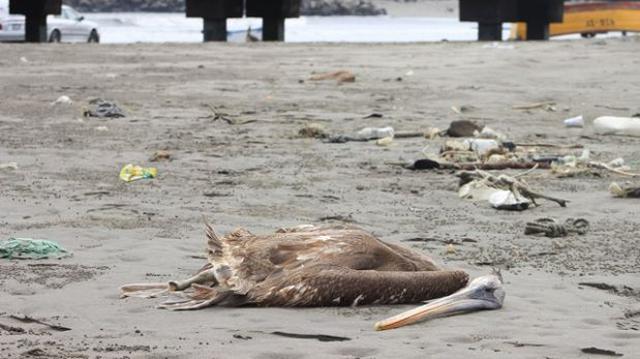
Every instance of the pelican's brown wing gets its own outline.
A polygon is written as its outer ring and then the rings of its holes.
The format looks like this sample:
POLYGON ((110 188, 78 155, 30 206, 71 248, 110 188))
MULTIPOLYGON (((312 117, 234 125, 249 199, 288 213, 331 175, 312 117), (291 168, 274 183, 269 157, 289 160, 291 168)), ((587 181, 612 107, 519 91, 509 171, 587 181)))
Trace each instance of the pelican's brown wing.
POLYGON ((338 266, 317 265, 290 271, 280 271, 270 276, 247 293, 247 302, 262 306, 344 306, 364 304, 400 304, 415 303, 449 295, 464 287, 468 281, 468 275, 462 271, 417 271, 405 272, 362 270, 355 270, 338 266))

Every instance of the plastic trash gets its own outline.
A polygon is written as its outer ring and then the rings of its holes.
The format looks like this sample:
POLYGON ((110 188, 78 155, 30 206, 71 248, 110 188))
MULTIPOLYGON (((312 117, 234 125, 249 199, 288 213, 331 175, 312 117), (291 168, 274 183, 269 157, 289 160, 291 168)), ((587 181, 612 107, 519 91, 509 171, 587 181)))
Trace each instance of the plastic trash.
POLYGON ((488 127, 484 127, 481 131, 474 131, 474 137, 488 139, 505 140, 506 136, 503 134, 488 127))
POLYGON ((84 117, 112 118, 126 117, 124 113, 115 103, 98 99, 92 102, 96 107, 92 110, 88 110, 84 112, 84 117))
POLYGON ((530 204, 529 200, 525 198, 516 198, 516 196, 513 192, 506 190, 498 190, 491 194, 489 198, 489 202, 493 208, 500 210, 504 210, 521 211, 528 209, 530 204))
POLYGON ((571 128, 583 128, 584 126, 584 119, 582 115, 574 117, 567 119, 565 119, 564 122, 565 126, 571 128))
POLYGON ((640 118, 632 117, 623 117, 603 116, 595 119, 593 123, 594 130, 597 134, 610 135, 623 135, 640 137, 640 118))
POLYGON ((18 168, 18 164, 15 162, 9 162, 7 163, 0 163, 0 170, 17 170, 18 168))
POLYGON ((378 139, 375 143, 379 146, 388 146, 392 144, 393 142, 393 137, 383 137, 385 138, 378 139))
POLYGON ((60 96, 56 101, 52 102, 52 105, 70 105, 74 102, 68 96, 64 95, 62 96, 60 96))
POLYGON ((391 127, 376 128, 372 127, 368 127, 361 130, 356 134, 355 138, 361 140, 375 140, 384 138, 389 137, 394 138, 394 129, 391 127))
POLYGON ((52 241, 38 239, 22 238, 11 238, 0 242, 0 258, 17 259, 33 259, 56 258, 62 258, 71 256, 73 254, 68 251, 57 243, 52 241))
POLYGON ((472 151, 476 152, 480 156, 486 155, 489 151, 494 150, 499 150, 501 147, 499 143, 495 140, 491 139, 469 139, 464 141, 472 151))
POLYGON ((131 182, 143 179, 148 179, 157 177, 157 169, 152 167, 146 168, 139 166, 135 166, 131 164, 127 164, 121 169, 119 178, 126 182, 131 182))

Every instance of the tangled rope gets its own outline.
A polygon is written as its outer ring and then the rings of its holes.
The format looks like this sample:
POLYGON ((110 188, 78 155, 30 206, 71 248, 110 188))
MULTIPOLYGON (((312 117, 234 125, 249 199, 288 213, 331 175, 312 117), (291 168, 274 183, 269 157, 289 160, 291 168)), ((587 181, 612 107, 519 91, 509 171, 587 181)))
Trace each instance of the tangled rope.
POLYGON ((525 229, 525 235, 530 235, 543 234, 547 237, 553 238, 560 237, 564 237, 572 233, 583 235, 588 232, 590 224, 586 219, 580 218, 568 218, 564 223, 560 223, 552 218, 541 218, 531 222, 527 222, 525 229))

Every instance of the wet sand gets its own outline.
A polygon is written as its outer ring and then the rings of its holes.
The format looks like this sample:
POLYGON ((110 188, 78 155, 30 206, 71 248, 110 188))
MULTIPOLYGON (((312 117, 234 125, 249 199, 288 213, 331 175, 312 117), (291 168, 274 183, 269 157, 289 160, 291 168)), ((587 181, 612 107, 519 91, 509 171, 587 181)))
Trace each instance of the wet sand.
POLYGON ((481 203, 466 202, 457 197, 457 180, 451 172, 413 172, 394 165, 421 158, 424 146, 435 151, 443 140, 397 139, 388 148, 369 143, 330 144, 296 135, 308 123, 319 123, 332 133, 350 133, 366 126, 393 126, 398 131, 420 130, 433 125, 444 129, 451 120, 473 118, 509 135, 515 142, 578 143, 590 148, 596 161, 623 157, 632 168, 640 169, 639 138, 595 136, 590 129, 565 129, 562 120, 582 113, 589 120, 600 115, 629 115, 640 112, 638 75, 640 39, 584 41, 510 44, 505 49, 478 43, 441 43, 396 45, 222 44, 85 46, 81 45, 0 45, 0 163, 17 161, 18 170, 0 170, 0 239, 12 236, 53 239, 74 252, 69 259, 33 261, 0 260, 0 324, 21 328, 25 332, 0 330, 0 357, 15 358, 27 353, 59 358, 436 358, 590 358, 580 348, 595 347, 634 357, 640 352, 640 262, 638 201, 615 199, 606 191, 610 182, 627 180, 614 176, 558 179, 539 169, 527 178, 532 187, 571 201, 567 209, 548 202, 523 213, 498 212, 481 203), (286 225, 352 222, 389 241, 404 244, 429 254, 448 268, 463 268, 476 277, 501 267, 507 293, 504 309, 437 320, 387 332, 374 332, 373 322, 412 306, 301 309, 219 308, 177 313, 154 309, 160 300, 118 299, 118 286, 133 282, 160 282, 188 276, 203 265, 204 238, 201 215, 206 215, 221 233, 241 226, 262 234, 286 225), (587 235, 553 239, 522 235, 525 222, 544 216, 588 218, 592 229, 587 235), (93 97, 115 100, 127 113, 126 119, 84 119, 82 114, 93 97), (119 168, 128 163, 158 166, 159 178, 126 184, 118 179, 119 168), (356 83, 308 82, 311 73, 345 69, 356 73, 356 83), (335 342, 287 338, 269 334, 276 331, 341 336, 351 340, 335 342), (63 332, 10 319, 9 314, 23 314, 73 329, 63 332), (556 112, 542 110, 516 111, 511 106, 542 101, 556 101, 556 112), (157 150, 170 150, 173 161, 152 163, 148 159, 157 150), (585 282, 604 283, 618 290, 603 290, 579 284, 585 282), (71 97, 73 105, 50 105, 62 94, 71 97), (228 116, 232 123, 213 118, 209 105, 228 116), (465 105, 474 109, 460 116, 450 108, 465 105), (414 237, 431 238, 423 243, 402 241, 414 237), (383 113, 383 118, 362 119, 372 112, 383 113))

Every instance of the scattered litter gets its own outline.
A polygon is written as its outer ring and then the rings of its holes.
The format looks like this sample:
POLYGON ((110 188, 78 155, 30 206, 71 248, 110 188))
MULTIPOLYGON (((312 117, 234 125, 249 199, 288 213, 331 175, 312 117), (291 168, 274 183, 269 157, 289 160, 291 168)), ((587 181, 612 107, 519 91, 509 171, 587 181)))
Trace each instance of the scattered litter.
POLYGON ((609 189, 610 193, 612 193, 614 197, 623 198, 640 198, 640 186, 630 187, 621 187, 618 183, 614 182, 610 184, 609 189))
POLYGON ((552 218, 539 218, 532 222, 526 223, 524 235, 533 235, 542 234, 547 237, 554 238, 567 236, 571 233, 575 233, 582 236, 588 232, 590 225, 586 219, 580 218, 568 218, 564 223, 560 223, 556 220, 552 218))
POLYGON ((112 118, 117 118, 126 117, 123 111, 113 102, 106 101, 101 99, 93 99, 90 103, 95 105, 95 109, 91 110, 87 110, 83 113, 85 117, 112 118))
MULTIPOLYGON (((460 178, 460 182, 459 197, 464 198, 478 200, 488 199, 494 208, 504 209, 521 210, 524 206, 525 200, 529 201, 532 205, 537 206, 536 199, 543 199, 555 202, 562 207, 566 207, 568 202, 567 200, 557 198, 535 192, 520 178, 528 174, 531 170, 512 177, 504 174, 496 176, 481 170, 460 172, 456 175, 460 178), (510 192, 514 197, 507 196, 505 191, 510 192)), ((528 204, 524 209, 529 208, 528 204)))
POLYGON ((348 71, 341 70, 343 71, 338 71, 325 73, 321 74, 317 74, 310 77, 310 80, 314 81, 331 80, 336 80, 338 84, 345 83, 351 83, 355 82, 356 78, 354 74, 348 71))
POLYGON ((284 337, 300 339, 313 339, 323 342, 348 341, 352 338, 329 335, 315 334, 305 334, 289 333, 276 331, 271 333, 271 334, 284 337))
POLYGON ((70 328, 58 325, 52 324, 47 323, 33 318, 25 315, 21 316, 14 315, 10 315, 10 318, 12 318, 21 322, 26 323, 34 323, 46 326, 53 330, 61 332, 73 330, 70 328))
POLYGON ((464 141, 464 144, 479 156, 486 156, 490 152, 499 150, 501 147, 499 143, 495 140, 491 139, 469 139, 464 141))
POLYGON ((157 162, 161 161, 170 160, 172 159, 172 156, 170 152, 165 150, 160 150, 156 152, 150 157, 149 161, 152 162, 157 162))
POLYGON ((473 136, 477 138, 492 139, 498 140, 502 141, 506 139, 506 136, 503 134, 490 128, 485 126, 481 131, 474 131, 474 132, 473 136))
POLYGON ((94 129, 99 132, 104 132, 108 131, 108 127, 106 126, 99 126, 94 129))
POLYGON ((583 128, 585 123, 584 124, 584 119, 582 115, 581 115, 579 116, 578 116, 566 119, 564 121, 565 126, 569 128, 583 128))
POLYGON ((381 146, 388 146, 392 144, 393 142, 393 137, 385 137, 380 139, 379 138, 376 142, 376 145, 381 146))
POLYGON ((601 355, 618 357, 622 357, 624 355, 614 351, 605 349, 602 349, 594 347, 589 347, 587 348, 583 348, 580 350, 584 353, 589 354, 601 355))
POLYGON ((299 137, 312 138, 327 138, 328 135, 325 129, 321 124, 315 123, 308 123, 302 128, 298 131, 299 137))
POLYGON ((62 96, 61 96, 55 101, 50 104, 52 105, 70 105, 74 102, 68 96, 64 95, 62 96))
POLYGON ((368 115, 363 117, 363 119, 378 118, 382 118, 385 116, 381 113, 372 113, 368 115))
POLYGON ((24 57, 20 57, 20 61, 23 63, 28 63, 29 61, 26 57, 22 56, 24 57))
POLYGON ((453 121, 450 125, 446 132, 447 135, 451 137, 472 137, 476 131, 481 132, 484 126, 481 126, 474 122, 469 120, 459 120, 457 121, 453 121))
POLYGON ((520 195, 518 191, 502 190, 496 190, 492 193, 491 193, 488 200, 492 207, 499 210, 519 211, 523 211, 529 208, 531 202, 526 198, 520 195))
POLYGON ((595 133, 605 135, 622 135, 640 137, 640 118, 634 117, 623 117, 603 116, 595 119, 593 123, 595 133))
POLYGON ((157 169, 152 167, 146 168, 139 166, 135 166, 131 164, 127 164, 121 169, 119 178, 126 182, 131 182, 142 179, 148 179, 157 177, 157 169))
POLYGON ((515 110, 527 110, 542 109, 550 112, 554 112, 557 110, 556 107, 556 103, 551 101, 547 101, 545 102, 541 102, 519 105, 515 105, 511 107, 515 110))
POLYGON ((0 163, 0 170, 17 170, 18 168, 18 164, 15 162, 8 162, 6 163, 0 163))
POLYGON ((436 128, 429 128, 424 134, 425 138, 432 140, 441 136, 442 132, 440 129, 436 128))
POLYGON ((11 238, 7 240, 0 241, 0 258, 15 259, 30 259, 63 258, 71 256, 73 254, 68 251, 55 242, 47 240, 24 238, 11 238))
POLYGON ((389 137, 394 138, 394 129, 391 127, 376 128, 374 127, 367 127, 357 132, 355 139, 362 140, 373 140, 385 138, 389 137))
POLYGON ((454 112, 458 114, 462 114, 466 113, 471 112, 477 109, 476 107, 469 105, 462 105, 460 106, 452 106, 451 109, 454 112))
POLYGON ((413 70, 410 70, 406 72, 405 75, 406 76, 413 76, 415 74, 413 70))
POLYGON ((511 44, 506 44, 502 42, 492 42, 482 46, 482 48, 489 49, 494 49, 511 50, 515 48, 515 46, 511 44))
POLYGON ((22 328, 13 326, 7 325, 0 323, 0 330, 3 330, 12 333, 26 333, 26 330, 22 328))

